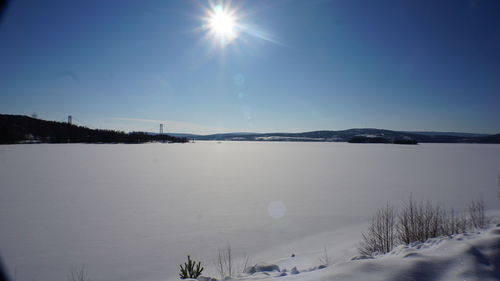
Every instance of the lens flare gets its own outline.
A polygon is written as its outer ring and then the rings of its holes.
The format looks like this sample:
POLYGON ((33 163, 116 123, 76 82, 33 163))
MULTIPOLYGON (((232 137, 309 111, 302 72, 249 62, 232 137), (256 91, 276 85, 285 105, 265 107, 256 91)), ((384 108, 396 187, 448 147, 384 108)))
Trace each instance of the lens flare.
POLYGON ((271 217, 275 219, 279 219, 285 216, 286 212, 286 208, 285 204, 281 201, 277 200, 278 201, 273 201, 269 203, 268 208, 268 213, 271 217))

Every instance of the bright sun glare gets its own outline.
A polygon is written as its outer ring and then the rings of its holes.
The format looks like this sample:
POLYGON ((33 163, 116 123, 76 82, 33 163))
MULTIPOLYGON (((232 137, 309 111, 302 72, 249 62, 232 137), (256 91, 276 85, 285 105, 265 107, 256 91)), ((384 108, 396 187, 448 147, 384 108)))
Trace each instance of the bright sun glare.
POLYGON ((220 5, 216 5, 210 13, 208 19, 208 27, 210 31, 216 39, 218 39, 221 43, 225 44, 229 43, 235 39, 238 35, 236 17, 233 11, 220 5))

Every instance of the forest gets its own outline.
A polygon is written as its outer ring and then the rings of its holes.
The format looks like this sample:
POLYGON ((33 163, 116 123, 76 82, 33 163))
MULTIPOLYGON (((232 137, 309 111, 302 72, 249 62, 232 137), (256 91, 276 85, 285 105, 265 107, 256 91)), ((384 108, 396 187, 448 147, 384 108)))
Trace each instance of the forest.
POLYGON ((93 129, 64 122, 49 121, 21 115, 12 115, 0 114, 0 144, 33 143, 41 142, 44 143, 134 143, 157 142, 183 143, 188 142, 187 138, 176 137, 165 134, 154 134, 143 132, 132 132, 128 133, 121 131, 98 129, 93 129))

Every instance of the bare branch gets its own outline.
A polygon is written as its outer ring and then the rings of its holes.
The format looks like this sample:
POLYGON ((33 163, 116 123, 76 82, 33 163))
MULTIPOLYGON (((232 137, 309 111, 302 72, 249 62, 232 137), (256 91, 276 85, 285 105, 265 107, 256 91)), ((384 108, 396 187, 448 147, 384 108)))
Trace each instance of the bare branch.
POLYGON ((91 280, 85 267, 86 266, 81 266, 81 267, 77 269, 77 268, 71 270, 67 277, 67 280, 70 281, 89 281, 91 280))

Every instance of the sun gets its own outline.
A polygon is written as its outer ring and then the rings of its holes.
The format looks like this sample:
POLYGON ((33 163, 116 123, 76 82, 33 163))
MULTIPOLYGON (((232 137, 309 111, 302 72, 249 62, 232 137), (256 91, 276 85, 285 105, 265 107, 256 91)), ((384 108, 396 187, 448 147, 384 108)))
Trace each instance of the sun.
POLYGON ((217 5, 210 10, 208 14, 207 21, 207 27, 212 36, 219 41, 224 45, 228 44, 238 37, 238 30, 237 17, 235 11, 221 5, 217 5))
POLYGON ((209 24, 211 29, 219 36, 232 36, 235 32, 235 20, 233 16, 232 16, 220 6, 217 6, 214 11, 213 15, 211 16, 209 24))

